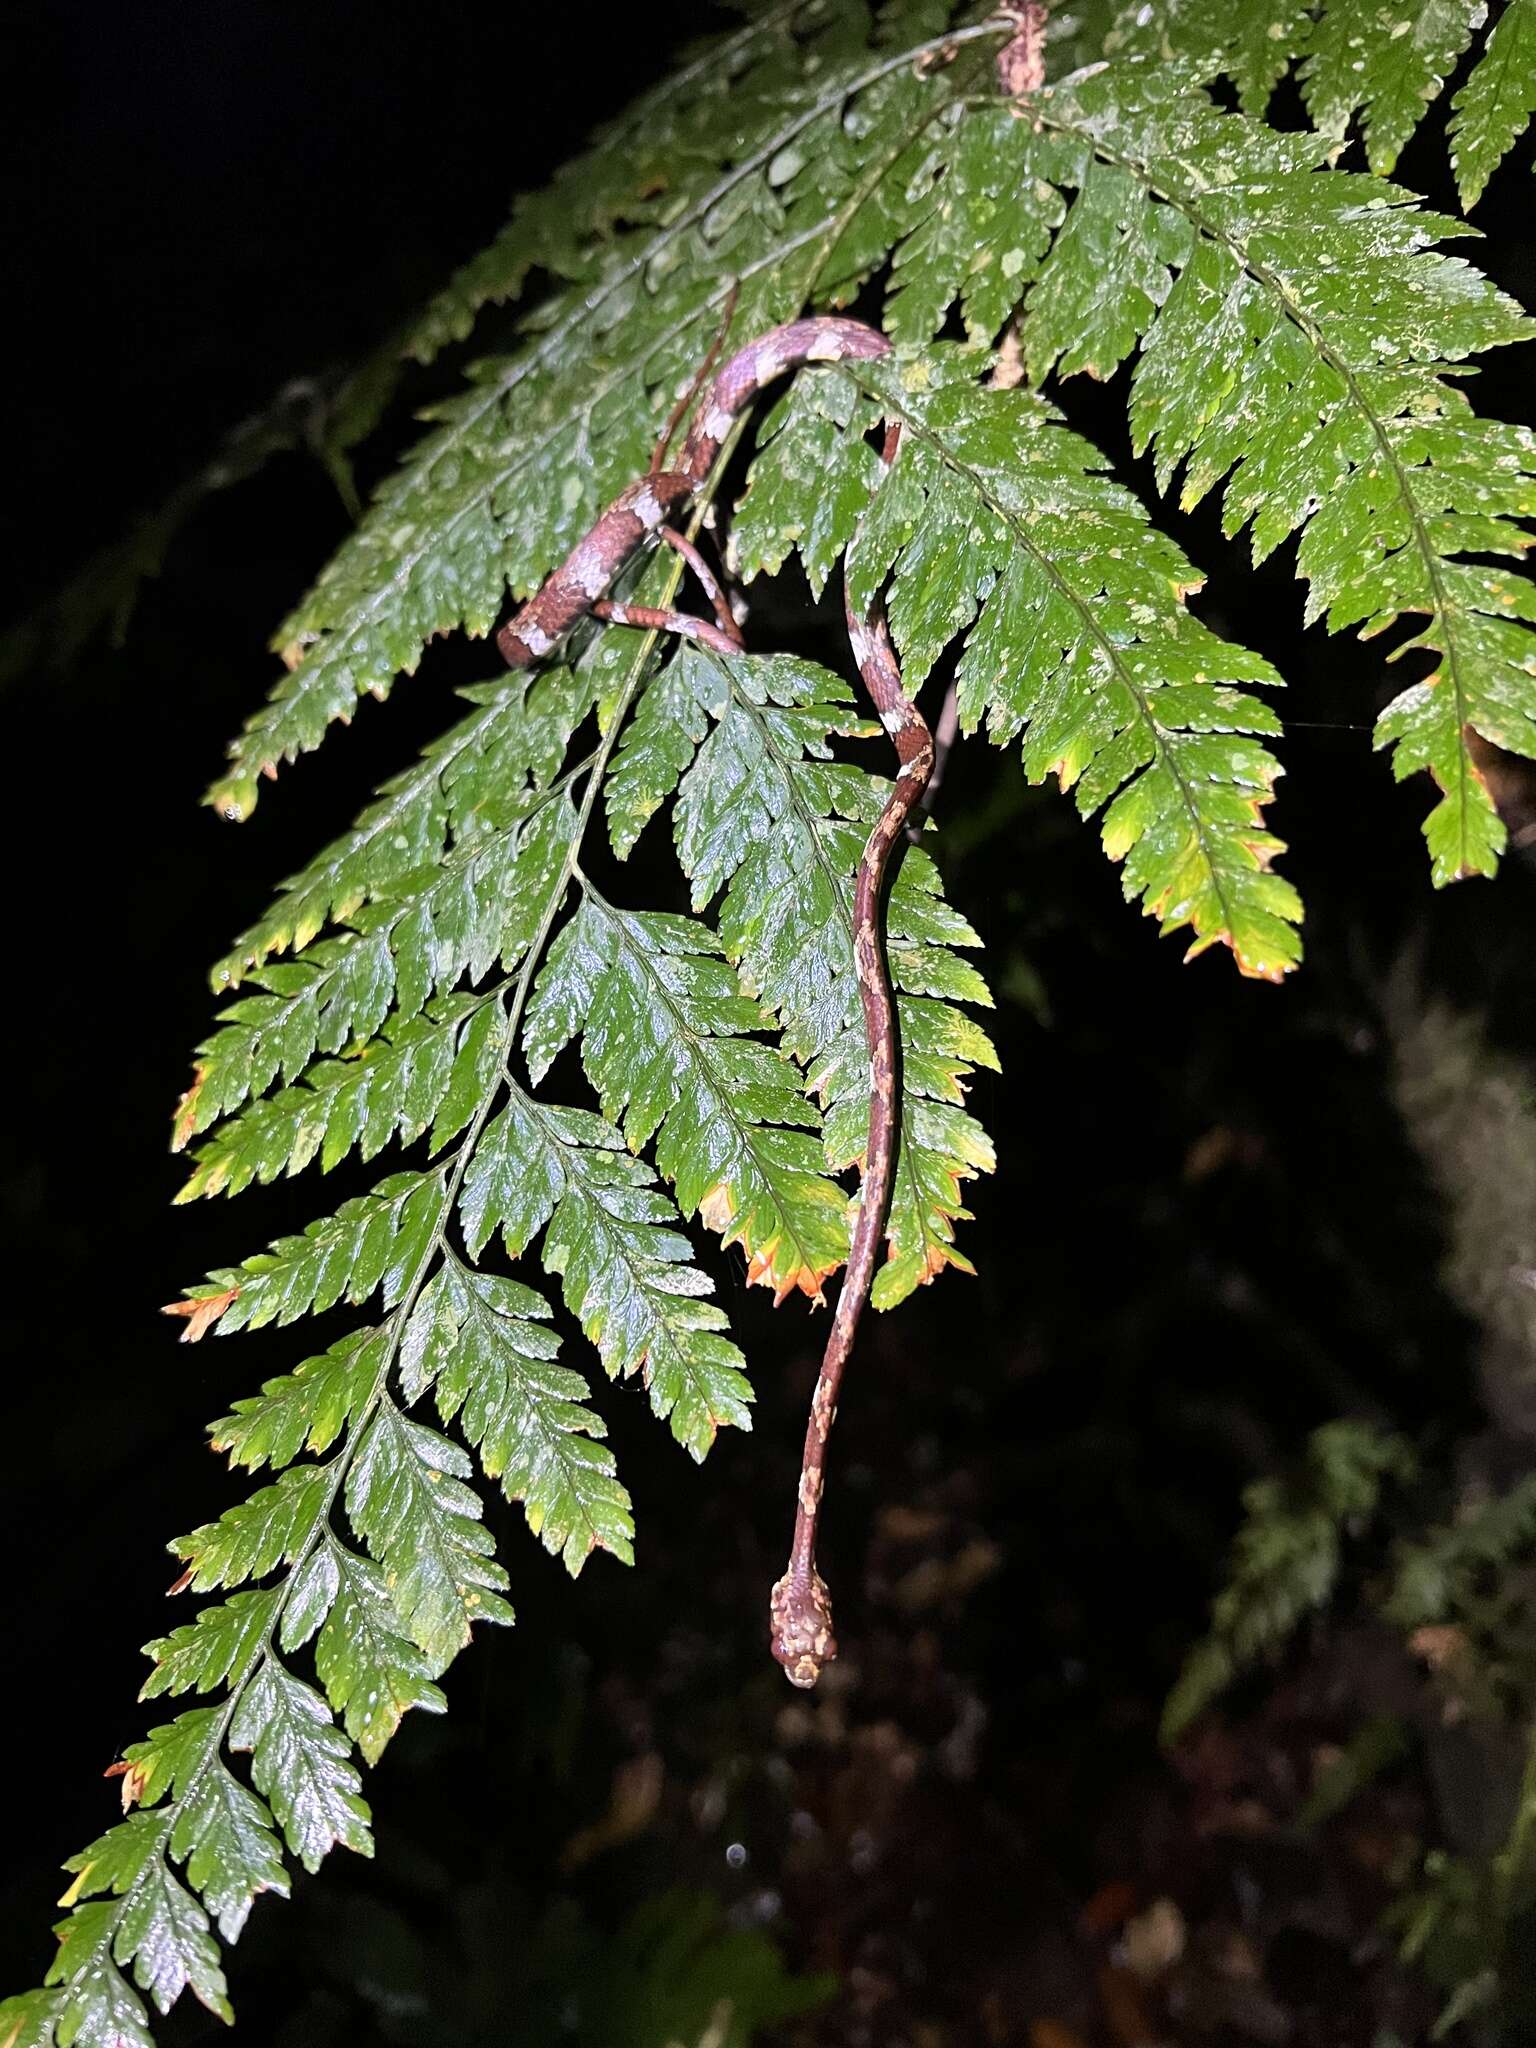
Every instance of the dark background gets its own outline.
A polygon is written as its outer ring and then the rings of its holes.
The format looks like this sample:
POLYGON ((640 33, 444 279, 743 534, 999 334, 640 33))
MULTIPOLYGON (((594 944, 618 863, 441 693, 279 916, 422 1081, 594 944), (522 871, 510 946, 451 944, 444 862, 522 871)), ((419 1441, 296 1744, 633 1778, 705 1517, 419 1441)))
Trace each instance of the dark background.
MULTIPOLYGON (((797 1967, 834 1966, 846 1987, 818 2039, 1020 2042, 1040 2014, 1099 2012, 1082 1907, 1113 1881, 1216 1914, 1246 1883, 1342 1904, 1326 1931, 1270 1941, 1264 1981, 1297 2040, 1366 2040, 1405 1993, 1378 1946, 1356 1963, 1383 1894, 1331 1850, 1222 1845, 1200 1831, 1191 1780, 1157 1757, 1156 1714, 1215 1585, 1243 1483, 1294 1455, 1308 1429, 1340 1413, 1377 1417, 1445 1449, 1477 1425, 1474 1331, 1435 1282, 1446 1216, 1393 1108, 1383 977, 1409 946, 1423 986, 1485 1015, 1494 1042, 1529 1050, 1531 871, 1431 898, 1418 830, 1428 788, 1394 789, 1366 729, 1387 688, 1376 653, 1302 632, 1288 556, 1253 575, 1210 518, 1169 518, 1224 597, 1205 616, 1271 655, 1292 681, 1286 779, 1273 816, 1309 906, 1307 969, 1282 991, 1240 984, 1223 956, 1189 967, 1134 914, 1071 808, 973 746, 952 768, 940 809, 949 890, 987 938, 1005 1074, 973 1097, 1003 1157, 966 1238, 982 1277, 947 1280, 869 1336, 854 1371, 830 1509, 830 1564, 848 1656, 814 1708, 791 1699, 761 1650, 763 1593, 778 1570, 819 1326, 746 1296, 729 1258, 713 1262, 759 1385, 758 1427, 693 1472, 627 1389, 599 1389, 640 1523, 638 1573, 599 1557, 573 1589, 506 1510, 495 1510, 521 1626, 478 1642, 449 1676, 450 1718, 411 1717, 372 1786, 381 1854, 258 1908, 229 1968, 247 2033, 281 2041, 522 2040, 638 1900, 668 1882, 713 1890, 741 1927, 767 1927, 797 1967), (633 1838, 570 1846, 617 1801, 633 1838)), ((266 637, 346 529, 346 511, 318 464, 296 451, 201 509, 144 595, 127 646, 6 687, 9 1087, 0 1186, 10 1276, 0 1301, 10 1446, 2 1504, 7 1818, 0 1825, 0 1988, 38 1980, 59 1862, 113 1819, 117 1797, 97 1773, 144 1728, 137 1644, 167 1626, 165 1541, 235 1497, 201 1440, 206 1420, 311 1347, 296 1335, 181 1351, 154 1310, 193 1278, 321 1211, 316 1183, 176 1212, 167 1120, 211 1011, 203 970, 271 890, 448 716, 446 689, 491 671, 485 648, 450 647, 283 781, 238 832, 197 803, 226 738, 272 677, 266 637)), ((328 1, 324 6, 55 7, 23 24, 3 137, 13 369, 5 612, 23 613, 178 482, 285 381, 363 353, 495 230, 507 203, 666 66, 668 16, 507 7, 497 15, 328 1)), ((1528 144, 1480 213, 1494 276, 1532 301, 1528 144)), ((1119 385, 1062 394, 1133 480, 1119 385)), ((1480 381, 1482 409, 1529 418, 1528 360, 1509 354, 1480 381)), ((409 440, 409 408, 443 385, 417 374, 379 437, 374 473, 409 440)), ((1445 204, 1443 145, 1431 132, 1400 173, 1445 204)), ((654 831, 632 888, 671 887, 654 831)), ((171 2043, 217 2031, 192 2008, 164 2026, 171 2043)))

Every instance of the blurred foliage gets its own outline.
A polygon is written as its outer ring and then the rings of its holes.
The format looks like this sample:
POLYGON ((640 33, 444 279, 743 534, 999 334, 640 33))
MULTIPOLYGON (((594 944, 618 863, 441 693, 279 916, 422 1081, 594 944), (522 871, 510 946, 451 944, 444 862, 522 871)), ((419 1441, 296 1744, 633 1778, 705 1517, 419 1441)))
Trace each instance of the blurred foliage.
POLYGON ((1419 1751, 1433 1757, 1447 1730, 1485 1735, 1495 1762, 1480 1799, 1492 1815, 1450 1814, 1451 1831, 1485 1836, 1481 1851, 1415 1846, 1400 1857, 1400 1897, 1387 1916, 1405 1960, 1417 1964, 1446 1997, 1433 2038, 1465 2026, 1479 2039, 1536 2011, 1526 1967, 1536 1938, 1536 1471, 1527 1470, 1536 1435, 1536 1091, 1521 1065, 1492 1046, 1477 1018, 1421 996, 1413 962, 1405 959, 1386 983, 1382 1006, 1395 1051, 1397 1101, 1407 1129, 1443 1192, 1449 1228, 1443 1280, 1482 1328, 1479 1381, 1488 1426, 1476 1437, 1422 1459, 1408 1442, 1367 1422, 1335 1421, 1312 1432, 1301 1471, 1253 1483, 1208 1635, 1192 1650, 1164 1711, 1164 1740, 1175 1743, 1243 1671, 1285 1653, 1305 1619, 1330 1611, 1329 1627, 1348 1631, 1378 1618, 1400 1637, 1403 1655, 1423 1676, 1402 1713, 1367 1717, 1315 1786, 1299 1820, 1314 1827, 1346 1810, 1366 1787, 1419 1751))
POLYGON ((329 1961, 332 1985, 301 2001, 284 2026, 281 2042, 321 2048, 352 2038, 349 1993, 371 2011, 379 2040, 426 2048, 546 2048, 555 2040, 576 2048, 751 2048, 766 2029, 811 2012, 831 1995, 835 1980, 789 1974, 777 1945, 757 1928, 730 1926, 716 1897, 678 1888, 644 1899, 613 1932, 604 1930, 568 1897, 531 1921, 504 1923, 497 1939, 493 1896, 472 1899, 473 1917, 447 1957, 423 1940, 412 1917, 387 1905, 337 1921, 329 1961), (504 1940, 511 1948, 487 1966, 504 1940))

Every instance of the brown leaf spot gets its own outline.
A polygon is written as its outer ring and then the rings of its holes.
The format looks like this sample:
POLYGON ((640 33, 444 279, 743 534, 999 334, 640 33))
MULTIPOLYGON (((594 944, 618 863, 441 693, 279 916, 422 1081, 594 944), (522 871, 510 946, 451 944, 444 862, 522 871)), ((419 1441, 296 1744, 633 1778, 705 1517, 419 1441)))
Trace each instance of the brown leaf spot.
POLYGON ((707 1227, 720 1235, 723 1245, 744 1242, 748 1255, 747 1284, 771 1287, 776 1307, 792 1292, 798 1290, 815 1302, 823 1300, 821 1282, 837 1269, 836 1261, 814 1269, 802 1262, 781 1263, 782 1239, 778 1236, 753 1246, 742 1227, 735 1225, 736 1199, 731 1184, 722 1180, 708 1190, 700 1203, 698 1213, 707 1227))
POLYGON ((734 1195, 728 1182, 720 1181, 707 1191, 699 1206, 699 1214, 706 1227, 722 1236, 730 1227, 735 1210, 734 1195))
POLYGON ((1488 740, 1470 725, 1465 725, 1462 736, 1474 775, 1483 783, 1516 848, 1536 846, 1536 769, 1527 761, 1488 740))
POLYGON ((122 1809, 125 1814, 142 1799, 150 1778, 150 1767, 145 1761, 129 1762, 124 1760, 115 1762, 102 1774, 107 1778, 118 1777, 123 1781, 120 1788, 122 1809))
POLYGON ((180 1152, 195 1134, 198 1102, 207 1077, 207 1068, 200 1063, 194 1070, 193 1084, 180 1096, 174 1120, 171 1150, 175 1153, 180 1152))
POLYGON ((195 1343, 200 1340, 238 1297, 239 1287, 233 1287, 217 1294, 195 1296, 163 1306, 161 1313, 186 1319, 186 1326, 179 1341, 195 1343))
POLYGON ((989 382, 995 389, 1008 390, 1017 388, 1026 381, 1027 372, 1016 322, 1011 322, 1001 338, 989 382))

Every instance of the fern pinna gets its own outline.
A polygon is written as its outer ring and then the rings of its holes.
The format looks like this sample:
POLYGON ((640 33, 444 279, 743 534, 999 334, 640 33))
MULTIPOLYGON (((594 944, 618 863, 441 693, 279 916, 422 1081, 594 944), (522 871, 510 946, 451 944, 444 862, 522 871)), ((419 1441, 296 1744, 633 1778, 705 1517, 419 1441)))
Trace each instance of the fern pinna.
MULTIPOLYGON (((1439 790, 1426 827, 1435 882, 1494 870, 1505 832, 1478 766, 1482 744, 1536 754, 1536 613, 1517 561, 1536 505, 1536 440, 1471 413, 1456 380, 1474 355, 1536 332, 1510 300, 1436 245, 1470 231, 1385 179, 1424 108, 1460 64, 1449 130, 1462 203, 1471 207, 1536 104, 1536 0, 1512 0, 1488 30, 1475 0, 1398 11, 1258 0, 1045 10, 778 0, 703 48, 510 223, 421 316, 406 347, 423 364, 535 277, 553 282, 512 355, 479 360, 278 636, 288 672, 239 738, 210 802, 242 818, 262 781, 414 669, 433 635, 486 632, 601 528, 602 507, 693 508, 675 547, 587 560, 580 604, 517 643, 526 664, 468 691, 469 711, 298 876, 213 971, 226 1003, 175 1121, 188 1200, 407 1147, 413 1157, 296 1235, 212 1274, 175 1307, 189 1339, 291 1322, 347 1303, 359 1316, 212 1426, 231 1463, 274 1476, 174 1548, 184 1590, 220 1596, 152 1646, 145 1698, 194 1698, 117 1763, 126 1816, 77 1857, 47 1986, 0 2004, 4 2048, 138 2048, 184 1989, 228 2016, 221 1957, 260 1893, 371 1835, 356 1759, 375 1762, 408 1708, 443 1709, 439 1680, 476 1623, 510 1622, 509 1577, 483 1528, 480 1487, 496 1481, 573 1574, 597 1548, 629 1561, 633 1520, 584 1373, 558 1357, 550 1291, 694 1458, 749 1415, 750 1385, 688 1226, 740 1247, 750 1281, 815 1302, 848 1257, 870 1132, 870 1061, 855 944, 861 853, 896 799, 843 674, 757 645, 739 593, 796 555, 818 596, 840 565, 852 620, 886 618, 905 684, 886 724, 934 677, 951 689, 960 728, 1019 746, 1026 775, 1071 789, 1147 915, 1271 982, 1297 965, 1299 906, 1262 815, 1279 771, 1273 670, 1187 609, 1201 576, 1045 393, 1079 371, 1104 379, 1128 358, 1131 438, 1185 505, 1214 492, 1259 559, 1293 540, 1309 616, 1370 635, 1416 616, 1417 672, 1377 727, 1398 776, 1428 768, 1439 790), (708 367, 854 303, 882 345, 809 357, 765 408, 709 418, 708 367), (600 830, 621 862, 664 809, 692 912, 610 900, 587 872, 600 830), (665 487, 668 417, 691 398, 711 459, 665 487), (1293 64, 1315 130, 1280 133, 1262 116, 1293 64), (673 611, 688 565, 703 566, 714 624, 673 611), (588 1099, 548 1087, 556 1057, 576 1046, 588 1099), (726 537, 724 589, 697 548, 704 526, 726 537), (1335 167, 1358 121, 1370 172, 1335 167)), ((886 1310, 964 1258, 965 1184, 993 1163, 965 1090, 992 1054, 970 930, 915 830, 889 886, 891 1188, 872 1300, 886 1310)))

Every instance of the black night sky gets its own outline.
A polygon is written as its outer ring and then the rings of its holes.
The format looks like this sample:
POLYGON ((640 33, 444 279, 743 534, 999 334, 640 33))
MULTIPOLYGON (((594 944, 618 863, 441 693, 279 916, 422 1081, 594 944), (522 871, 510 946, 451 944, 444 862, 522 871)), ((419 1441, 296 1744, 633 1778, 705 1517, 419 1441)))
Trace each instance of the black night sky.
MULTIPOLYGON (((986 938, 1004 1072, 974 1092, 1003 1163, 974 1193, 976 1280, 948 1279, 870 1335, 851 1378, 831 1540, 852 1677, 813 1727, 762 1653, 762 1604, 785 1534, 820 1325, 746 1295, 736 1254, 711 1261, 759 1386, 757 1431, 691 1469, 627 1388, 597 1387, 640 1523, 636 1576, 599 1557, 573 1590, 504 1506, 492 1510, 521 1625, 470 1650, 448 1676, 449 1718, 411 1717, 371 1784, 380 1854, 261 1903, 227 1964, 245 2038, 289 2047, 556 2040, 575 1983, 641 1899, 676 1884, 718 1895, 738 1928, 767 1928, 794 1968, 838 1970, 844 1999, 788 2041, 1010 2047, 1042 2016, 1099 2013, 1084 1907, 1116 1882, 1213 1924, 1253 1884, 1274 1909, 1266 1983, 1301 2048, 1417 2023, 1379 1948, 1356 1961, 1382 1898, 1343 1851, 1266 1838, 1236 1850, 1200 1829, 1208 1785, 1158 1758, 1157 1709, 1211 1597, 1245 1483, 1295 1457, 1309 1428, 1346 1413, 1407 1430, 1445 1463, 1479 1430, 1475 1329, 1435 1279, 1448 1223, 1393 1103, 1384 989, 1405 956, 1427 991, 1483 1015, 1493 1043, 1530 1055, 1532 868, 1432 898, 1417 830, 1428 790, 1394 787, 1365 729, 1388 688, 1376 654, 1302 629, 1289 557, 1255 574, 1209 512, 1169 522, 1224 596, 1204 616, 1276 659, 1293 686, 1277 827, 1310 910, 1307 969, 1282 991, 1240 984, 1222 958, 1190 967, 1133 912, 1072 809, 975 745, 949 771, 936 846, 953 896, 986 938), (1328 1899, 1322 1932, 1284 1902, 1328 1899)), ((306 1354, 303 1332, 181 1350, 156 1308, 201 1274, 323 1211, 318 1181, 175 1211, 167 1120, 212 1013, 205 967, 291 870, 448 719, 447 690, 493 672, 486 648, 449 647, 266 795, 251 826, 226 827, 198 802, 228 736, 272 679, 267 637, 346 530, 347 512, 318 463, 298 450, 200 508, 145 591, 125 647, 3 684, 10 1100, 0 1133, 6 1434, 0 1994, 38 1981, 63 1859, 115 1818, 104 1766, 144 1730, 139 1644, 168 1626, 166 1541, 237 1497, 203 1432, 229 1401, 306 1354)), ((218 1, 128 9, 58 0, 10 28, 2 222, 12 337, 5 615, 27 614, 285 385, 361 355, 495 231, 508 202, 665 68, 671 42, 715 23, 713 9, 468 8, 218 1)), ((1529 305, 1536 299, 1528 142, 1491 190, 1482 261, 1529 305)), ((1352 1701, 1320 1684, 1265 1741, 1271 1761, 1348 1732, 1352 1701)), ((1064 408, 1148 491, 1125 441, 1124 383, 1064 391, 1064 408)), ((411 439, 411 409, 452 386, 414 371, 358 472, 366 490, 411 439)), ((1530 419, 1530 349, 1491 363, 1475 394, 1484 411, 1530 419)), ((1446 204, 1442 142, 1416 141, 1399 175, 1446 204)), ((223 2037, 189 1999, 162 2035, 171 2045, 223 2037)), ((665 847, 645 845, 635 884, 668 889, 665 847)), ((1218 2013, 1201 2040, 1264 2039, 1218 2013)))

